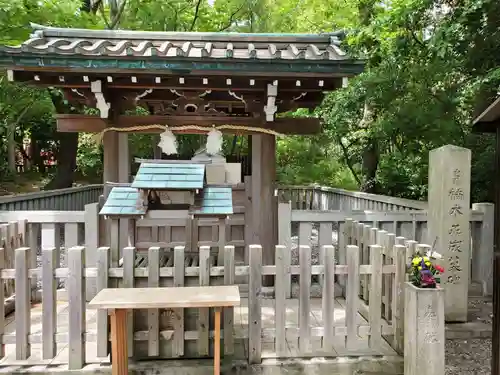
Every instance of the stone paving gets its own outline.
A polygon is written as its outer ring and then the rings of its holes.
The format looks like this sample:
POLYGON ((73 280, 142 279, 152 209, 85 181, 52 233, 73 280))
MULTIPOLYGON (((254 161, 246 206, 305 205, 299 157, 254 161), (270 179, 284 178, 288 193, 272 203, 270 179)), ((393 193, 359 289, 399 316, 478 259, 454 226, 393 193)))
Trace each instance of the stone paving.
MULTIPOLYGON (((378 353, 368 346, 365 340, 361 337, 357 354, 346 352, 341 340, 336 348, 338 358, 334 359, 314 358, 310 360, 292 360, 279 362, 275 359, 265 359, 262 366, 249 366, 237 361, 224 368, 223 374, 258 375, 273 375, 277 374, 296 375, 403 375, 402 358, 396 356, 390 347, 378 348, 378 353), (362 356, 358 358, 347 357, 351 355, 362 356)), ((447 324, 446 329, 447 338, 446 347, 446 375, 488 375, 491 355, 491 327, 492 307, 490 299, 471 297, 469 301, 469 322, 461 324, 447 324)), ((41 344, 32 344, 32 357, 26 361, 15 361, 15 345, 6 345, 6 357, 0 363, 0 374, 30 373, 37 374, 64 374, 68 372, 66 367, 68 352, 67 344, 58 344, 58 355, 53 360, 43 360, 41 354, 41 344)), ((136 374, 199 375, 209 373, 211 361, 199 361, 190 368, 191 361, 170 361, 138 363, 131 366, 136 374)), ((89 364, 81 373, 110 373, 109 358, 96 358, 96 343, 90 341, 87 345, 87 360, 89 364)), ((242 306, 235 311, 235 330, 241 330, 240 335, 244 335, 248 318, 247 300, 243 300, 242 306)), ((274 325, 274 308, 272 300, 263 300, 263 327, 271 329, 274 325)), ((68 315, 66 302, 58 302, 58 332, 67 332, 68 315)), ((41 333, 42 304, 35 304, 32 309, 32 333, 41 333)), ((312 298, 311 326, 322 326, 321 310, 321 300, 312 298)), ((287 315, 287 325, 292 326, 297 325, 298 300, 290 300, 287 315)), ((335 315, 336 323, 343 324, 345 315, 343 299, 337 299, 335 315)), ((96 331, 96 311, 87 309, 87 331, 96 331)), ((290 356, 297 356, 297 337, 287 337, 290 356)), ((263 343, 263 357, 272 358, 274 353, 273 343, 263 343)), ((14 319, 12 315, 7 318, 6 334, 13 334, 15 330, 14 319)), ((359 324, 366 324, 362 317, 358 316, 359 324)))

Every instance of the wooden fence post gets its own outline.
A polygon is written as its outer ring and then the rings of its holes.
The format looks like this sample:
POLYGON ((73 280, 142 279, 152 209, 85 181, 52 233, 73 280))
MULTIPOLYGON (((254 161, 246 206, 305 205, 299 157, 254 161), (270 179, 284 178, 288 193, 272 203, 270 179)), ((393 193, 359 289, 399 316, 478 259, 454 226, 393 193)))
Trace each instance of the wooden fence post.
MULTIPOLYGON (((134 288, 135 281, 134 279, 135 261, 136 251, 135 247, 125 247, 123 250, 123 288, 134 288)), ((128 356, 131 357, 133 356, 134 348, 134 342, 133 338, 134 334, 134 311, 130 309, 127 313, 127 340, 128 356)))
MULTIPOLYGON (((283 254, 284 258, 284 264, 289 266, 291 262, 291 204, 290 202, 287 203, 279 203, 278 208, 278 244, 286 247, 287 251, 283 254)), ((289 276, 285 281, 285 294, 286 298, 291 298, 291 279, 289 276)))
MULTIPOLYGON (((342 223, 339 223, 338 232, 338 262, 343 265, 347 263, 346 252, 346 233, 345 235, 346 227, 346 222, 342 223)), ((340 284, 342 296, 346 297, 346 275, 337 275, 339 286, 340 284)))
POLYGON ((57 296, 57 281, 55 277, 55 270, 57 266, 57 259, 56 259, 58 252, 54 247, 46 249, 42 249, 42 305, 43 309, 42 320, 42 329, 43 359, 51 359, 55 357, 57 353, 56 335, 57 325, 57 308, 56 304, 57 296))
POLYGON ((493 289, 493 259, 494 209, 494 204, 490 203, 474 203, 472 207, 474 211, 478 211, 483 213, 483 219, 481 223, 479 236, 472 237, 480 243, 474 244, 472 257, 471 278, 474 281, 481 283, 483 295, 492 295, 493 289))
MULTIPOLYGON (((179 357, 184 355, 184 329, 185 325, 184 316, 184 308, 174 310, 174 333, 173 352, 174 356, 179 357)), ((176 246, 174 249, 174 287, 183 287, 185 282, 185 246, 176 246)), ((159 325, 158 327, 158 344, 159 342, 159 325)), ((154 267, 159 270, 158 266, 154 267)))
POLYGON ((335 248, 331 245, 323 246, 323 251, 324 279, 322 297, 322 308, 324 336, 323 339, 323 349, 329 352, 334 351, 334 338, 335 334, 334 329, 334 304, 335 297, 334 293, 335 271, 335 248))
MULTIPOLYGON (((84 221, 85 220, 84 228, 85 232, 85 261, 87 267, 96 267, 98 259, 99 235, 99 203, 93 203, 85 205, 84 221)), ((90 301, 97 293, 97 280, 93 278, 86 278, 86 292, 87 300, 90 301)))
MULTIPOLYGON (((25 245, 23 246, 27 246, 31 248, 30 256, 30 268, 37 268, 37 260, 38 240, 41 230, 41 225, 38 223, 28 223, 28 234, 26 238, 25 245)), ((35 276, 31 280, 32 295, 31 297, 33 301, 36 297, 37 281, 37 277, 35 276)))
POLYGON ((31 327, 30 314, 31 316, 31 295, 28 269, 29 265, 29 248, 20 248, 15 250, 15 281, 16 291, 15 308, 16 314, 15 318, 16 334, 16 360, 26 360, 31 354, 31 345, 28 338, 29 338, 31 327))
MULTIPOLYGON (((198 325, 198 351, 201 356, 205 356, 209 355, 209 309, 207 308, 199 308, 198 325)), ((210 265, 209 261, 210 255, 210 246, 201 246, 199 252, 199 286, 209 286, 210 282, 210 265)))
POLYGON ((68 370, 75 370, 83 368, 85 361, 85 338, 84 336, 86 328, 86 307, 84 275, 85 269, 84 247, 73 247, 67 251, 68 261, 68 276, 67 285, 69 305, 69 357, 68 370))
POLYGON ((379 345, 381 338, 381 327, 382 319, 381 321, 382 289, 382 246, 378 245, 370 245, 370 251, 371 275, 370 286, 369 309, 369 319, 370 327, 369 346, 372 347, 379 345))
POLYGON ((398 354, 402 355, 404 350, 404 295, 405 291, 404 291, 406 279, 406 247, 402 245, 395 245, 393 249, 394 255, 394 263, 396 267, 393 289, 393 317, 394 339, 393 347, 398 354))
POLYGON ((248 304, 249 314, 248 318, 249 346, 249 364, 256 364, 261 363, 261 348, 262 314, 261 310, 262 282, 262 247, 259 245, 249 245, 249 291, 248 304))
POLYGON ((275 347, 278 358, 285 357, 287 352, 286 335, 286 292, 290 290, 286 288, 287 284, 286 280, 290 278, 290 272, 289 263, 287 263, 286 253, 291 250, 285 246, 279 245, 276 248, 276 262, 275 260, 276 267, 275 290, 275 347))
POLYGON ((354 349, 356 346, 358 336, 357 317, 358 312, 359 276, 359 247, 352 245, 348 245, 346 249, 348 274, 347 277, 346 304, 346 321, 347 333, 345 341, 346 347, 354 349))
MULTIPOLYGON (((224 309, 223 314, 224 323, 223 327, 224 331, 224 356, 233 354, 234 350, 234 334, 233 330, 234 314, 234 307, 229 307, 224 309)), ((234 285, 235 273, 235 246, 225 246, 224 251, 224 285, 234 285)))
POLYGON ((306 245, 300 245, 299 250, 299 263, 300 267, 299 288, 299 350, 302 355, 310 354, 311 350, 310 310, 310 301, 311 279, 311 247, 306 245))
MULTIPOLYGON (((154 357, 159 355, 159 347, 160 343, 159 332, 160 332, 159 325, 159 309, 148 309, 148 355, 154 357)), ((160 247, 150 247, 148 250, 148 287, 152 288, 156 288, 160 286, 159 282, 160 280, 159 270, 160 264, 160 247)), ((179 252, 176 247, 174 250, 174 265, 176 271, 179 266, 177 258, 179 252)), ((177 342, 176 333, 174 331, 174 342, 177 342)), ((182 259, 182 271, 184 271, 184 259, 182 259)), ((174 270, 174 280, 177 273, 174 270)), ((173 347, 173 354, 175 357, 175 351, 173 347)), ((184 250, 182 247, 182 255, 184 250)), ((184 276, 183 272, 182 276, 184 276)))
MULTIPOLYGON (((99 309, 97 313, 97 357, 106 357, 109 353, 109 336, 108 313, 106 310, 99 309)), ((110 260, 110 251, 109 247, 100 247, 97 251, 97 280, 96 282, 97 292, 108 287, 110 260)))

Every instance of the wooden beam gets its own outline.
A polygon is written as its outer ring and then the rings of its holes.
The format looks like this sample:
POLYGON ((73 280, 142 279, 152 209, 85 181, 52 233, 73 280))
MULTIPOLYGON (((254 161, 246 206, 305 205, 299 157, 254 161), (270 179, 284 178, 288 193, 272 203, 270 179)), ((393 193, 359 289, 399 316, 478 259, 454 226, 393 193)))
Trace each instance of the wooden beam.
POLYGON ((133 90, 143 90, 147 89, 164 90, 174 89, 179 90, 202 90, 225 91, 229 89, 236 92, 265 92, 267 84, 279 79, 278 87, 282 90, 300 93, 306 91, 333 91, 342 87, 342 79, 345 74, 333 75, 334 74, 298 73, 281 75, 273 72, 262 75, 255 73, 251 76, 244 74, 232 72, 197 74, 171 74, 147 73, 137 74, 135 82, 131 82, 131 73, 121 72, 79 72, 63 70, 56 71, 52 68, 48 71, 41 68, 18 70, 14 72, 16 81, 39 86, 74 88, 90 88, 90 80, 102 80, 108 83, 108 89, 133 90), (227 84, 227 78, 231 79, 231 85, 227 84), (64 77, 64 81, 59 80, 60 75, 64 77), (88 81, 83 80, 84 76, 89 77, 88 81), (183 79, 183 84, 179 83, 179 78, 183 79), (301 85, 296 85, 299 80, 301 85), (35 80, 35 75, 39 77, 35 80))
MULTIPOLYGON (((270 129, 282 134, 290 134, 305 135, 316 134, 320 132, 321 128, 319 119, 315 118, 279 118, 272 122, 266 122, 261 118, 238 117, 222 116, 158 116, 154 115, 146 116, 128 116, 122 115, 117 117, 116 123, 115 127, 127 128, 144 125, 166 125, 170 126, 191 125, 195 125, 210 128, 214 125, 234 125, 256 127, 270 129)), ((57 120, 57 129, 61 132, 81 132, 100 133, 107 127, 108 121, 95 116, 79 115, 63 115, 61 114, 56 116, 57 120)), ((147 133, 154 134, 161 133, 162 129, 148 129, 146 130, 133 131, 136 133, 147 133)), ((245 131, 225 130, 222 132, 230 134, 251 134, 251 131, 245 131)), ((194 130, 187 130, 182 132, 188 134, 196 134, 201 132, 194 130)))

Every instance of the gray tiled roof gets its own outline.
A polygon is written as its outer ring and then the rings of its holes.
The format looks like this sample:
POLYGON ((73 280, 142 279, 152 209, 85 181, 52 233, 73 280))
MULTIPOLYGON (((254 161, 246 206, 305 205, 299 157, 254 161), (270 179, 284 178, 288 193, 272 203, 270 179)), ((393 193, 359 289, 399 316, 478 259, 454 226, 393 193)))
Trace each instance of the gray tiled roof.
POLYGON ((180 58, 197 59, 201 58, 218 59, 295 60, 348 60, 347 56, 340 48, 340 33, 322 34, 249 34, 227 33, 193 33, 96 30, 57 28, 33 25, 35 31, 28 40, 18 47, 1 47, 7 53, 26 53, 60 55, 117 57, 121 56, 140 57, 155 56, 169 58, 180 58))
POLYGON ((138 204, 139 192, 137 189, 128 187, 113 187, 106 201, 99 214, 109 216, 119 215, 120 216, 141 216, 145 214, 147 208, 138 204))
POLYGON ((232 189, 231 187, 214 187, 206 186, 203 192, 203 199, 201 203, 201 207, 193 212, 196 215, 226 215, 233 214, 232 189))
POLYGON ((162 163, 158 164, 150 163, 141 163, 131 187, 139 189, 172 189, 187 190, 202 189, 204 185, 205 169, 205 164, 178 164, 162 163))

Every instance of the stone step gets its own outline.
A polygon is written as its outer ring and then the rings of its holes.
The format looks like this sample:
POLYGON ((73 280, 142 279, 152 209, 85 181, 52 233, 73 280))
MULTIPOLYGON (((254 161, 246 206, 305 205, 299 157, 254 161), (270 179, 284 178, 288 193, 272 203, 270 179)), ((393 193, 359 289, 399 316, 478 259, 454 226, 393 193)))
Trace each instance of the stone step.
POLYGON ((483 295, 483 289, 481 283, 477 282, 472 282, 469 284, 468 293, 469 297, 482 297, 483 295))

